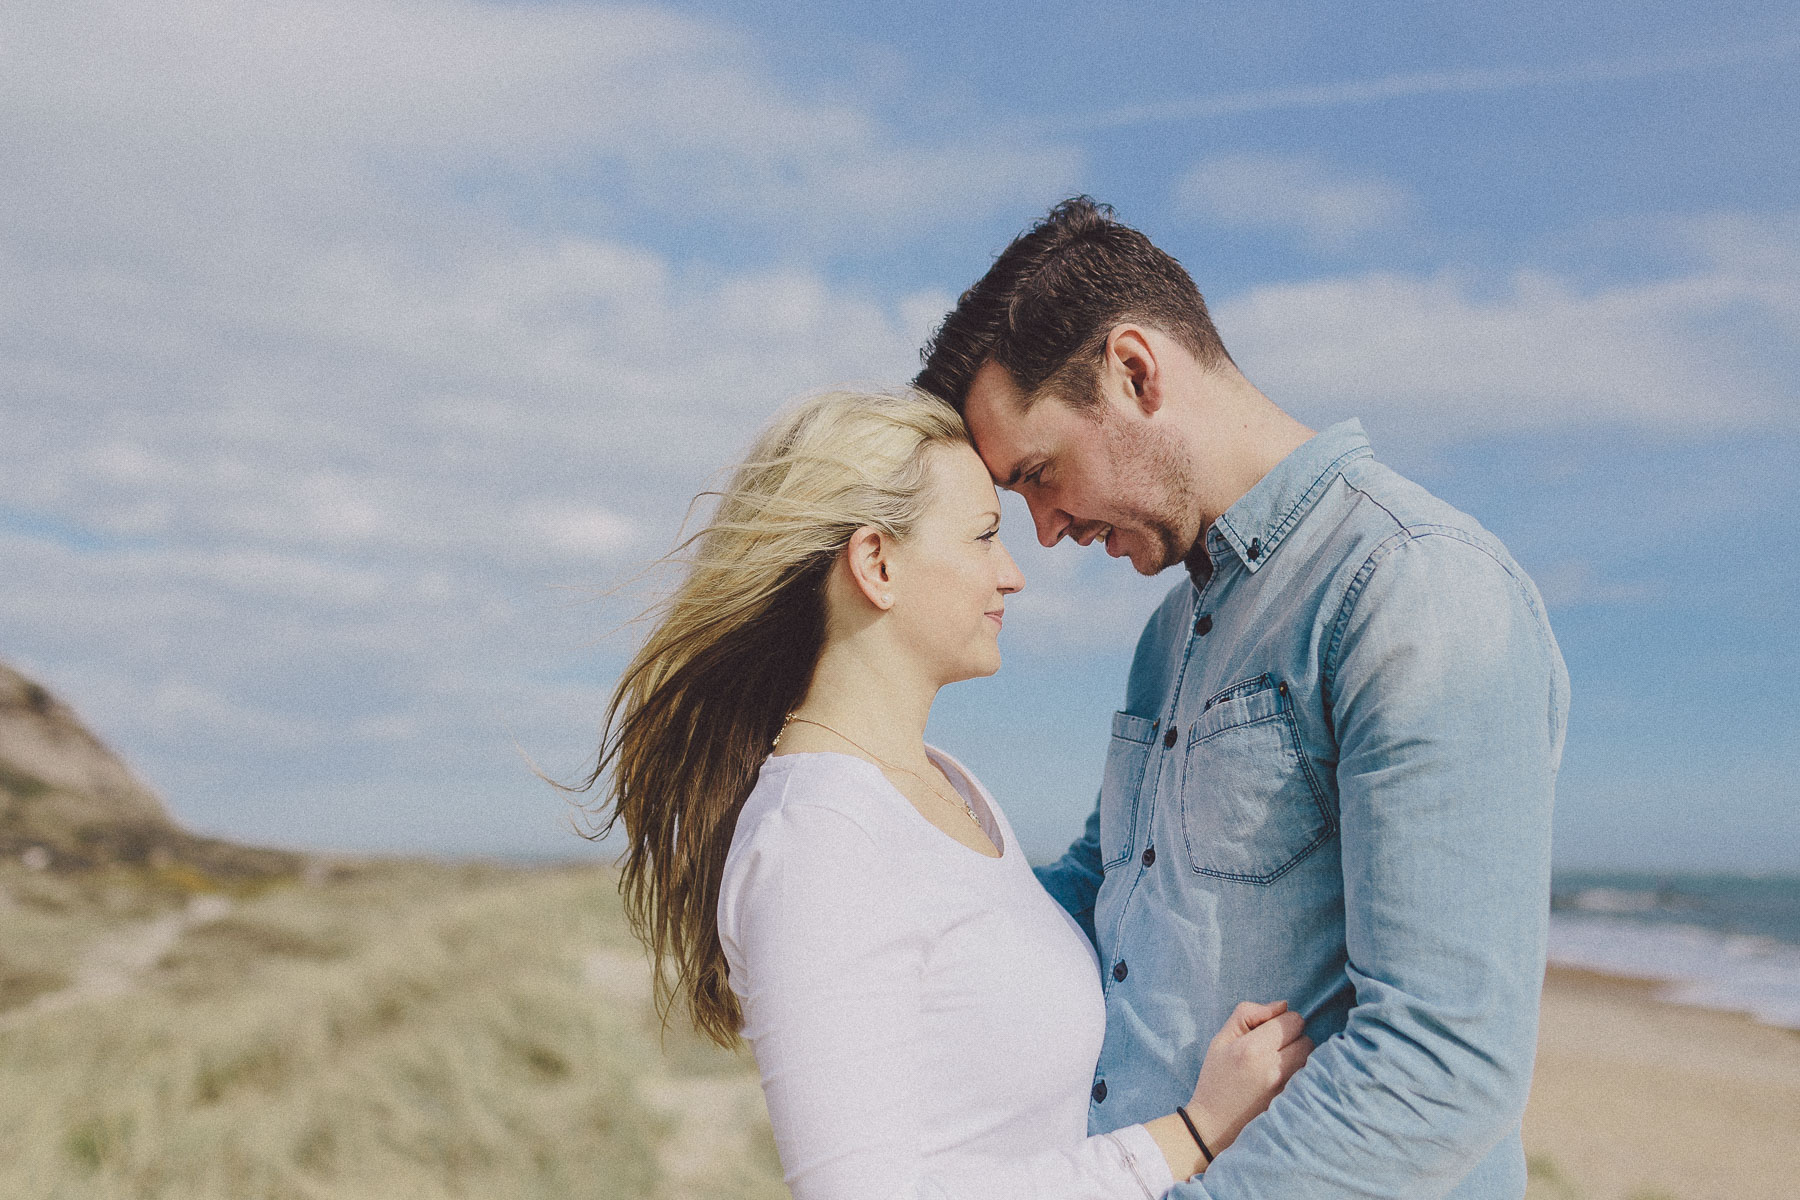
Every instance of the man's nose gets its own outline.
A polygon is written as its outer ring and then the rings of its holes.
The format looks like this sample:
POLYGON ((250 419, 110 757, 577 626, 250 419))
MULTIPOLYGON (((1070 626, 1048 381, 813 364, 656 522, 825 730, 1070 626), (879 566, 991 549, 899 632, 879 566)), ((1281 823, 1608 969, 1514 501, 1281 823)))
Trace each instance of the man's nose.
POLYGON ((1040 544, 1047 548, 1055 546, 1068 531, 1071 524, 1070 515, 1042 501, 1028 500, 1028 504, 1040 544))

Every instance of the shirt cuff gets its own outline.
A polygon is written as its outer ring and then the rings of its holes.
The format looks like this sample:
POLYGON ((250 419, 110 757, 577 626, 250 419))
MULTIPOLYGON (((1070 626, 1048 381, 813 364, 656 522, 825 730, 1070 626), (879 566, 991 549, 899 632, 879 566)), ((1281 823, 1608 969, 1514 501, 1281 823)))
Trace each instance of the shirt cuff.
POLYGON ((1127 1165, 1152 1200, 1158 1200, 1178 1182, 1174 1177, 1160 1147, 1141 1123, 1115 1130, 1109 1135, 1120 1148, 1127 1165))

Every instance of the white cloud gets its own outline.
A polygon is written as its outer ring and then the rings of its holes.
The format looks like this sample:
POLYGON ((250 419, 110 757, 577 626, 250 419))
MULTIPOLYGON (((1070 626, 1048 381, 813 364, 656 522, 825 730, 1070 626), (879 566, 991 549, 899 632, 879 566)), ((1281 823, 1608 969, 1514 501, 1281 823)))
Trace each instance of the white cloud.
MULTIPOLYGON (((657 9, 400 0, 306 0, 273 7, 183 0, 165 5, 35 4, 0 18, 0 469, 0 654, 40 671, 137 757, 182 813, 211 827, 334 841, 379 815, 400 839, 455 825, 454 845, 519 846, 522 810, 559 805, 511 758, 511 733, 554 765, 587 742, 624 642, 589 643, 624 615, 617 604, 575 605, 554 584, 609 584, 626 563, 664 548, 688 498, 785 396, 847 380, 902 381, 952 295, 846 282, 819 265, 842 248, 904 250, 952 223, 1028 208, 1073 184, 1074 153, 1058 145, 967 136, 919 143, 853 100, 821 100, 780 84, 745 37, 657 9), (710 234, 651 245, 633 231, 683 225, 753 231, 763 262, 735 263, 710 234)), ((1489 299, 1455 278, 1374 277, 1255 292, 1220 308, 1233 350, 1280 401, 1366 404, 1440 430, 1568 422, 1591 390, 1618 419, 1667 423, 1709 385, 1746 421, 1777 395, 1766 381, 1741 390, 1731 314, 1748 312, 1795 345, 1794 272, 1765 253, 1766 229, 1723 221, 1694 232, 1703 265, 1664 283, 1602 294, 1538 276, 1489 299), (1687 323, 1697 351, 1666 344, 1687 323)), ((1172 579, 1143 581, 1097 553, 1017 547, 1030 580, 1006 636, 1034 653, 1122 647, 1172 579)), ((1286 218, 1323 236, 1353 236, 1392 209, 1352 189, 1338 206, 1286 218)), ((1029 520, 1010 507, 1007 538, 1028 544, 1029 520)))
MULTIPOLYGON (((324 235, 372 226, 385 237, 430 237, 441 220, 447 185, 498 206, 576 200, 590 218, 634 206, 664 214, 792 223, 812 237, 902 232, 1069 182, 1075 159, 1066 146, 1015 144, 998 137, 911 145, 874 114, 845 101, 812 99, 776 82, 755 42, 719 26, 647 7, 487 4, 464 0, 305 0, 272 8, 214 0, 182 0, 152 9, 116 0, 51 7, 12 20, 0 47, 0 107, 15 119, 4 139, 9 168, 0 190, 16 228, 197 268, 222 239, 249 237, 277 256, 324 235)), ((466 216, 449 232, 481 237, 466 216)))
POLYGON ((1411 428, 1422 442, 1445 442, 1497 432, 1612 425, 1699 432, 1794 423, 1792 368, 1800 363, 1800 275, 1790 269, 1800 255, 1800 221, 1719 218, 1695 224, 1683 236, 1697 256, 1689 268, 1662 278, 1605 287, 1585 287, 1546 271, 1520 272, 1495 289, 1454 273, 1426 277, 1378 273, 1258 288, 1214 306, 1221 331, 1241 367, 1272 399, 1305 415, 1365 413, 1411 428))
POLYGON ((1570 559, 1552 564, 1536 573, 1535 580, 1546 603, 1552 610, 1587 606, 1634 605, 1660 597, 1667 590, 1656 583, 1645 581, 1625 581, 1604 578, 1592 562, 1579 559, 1570 559))
POLYGON ((1350 176, 1313 157, 1270 153, 1240 153, 1215 156, 1194 165, 1179 178, 1173 190, 1173 207, 1183 216, 1227 226, 1297 230, 1312 246, 1340 252, 1367 234, 1397 225, 1406 218, 1414 205, 1409 191, 1383 178, 1350 176))
POLYGON ((633 522, 604 509, 588 507, 565 506, 533 509, 525 513, 524 526, 531 530, 548 546, 573 558, 591 561, 606 559, 632 544, 637 534, 633 522))
MULTIPOLYGON (((177 809, 217 828, 226 813, 317 839, 278 797, 329 793, 438 820, 447 778, 503 796, 541 792, 509 754, 508 728, 541 746, 591 737, 597 689, 545 689, 543 678, 582 668, 604 678, 620 647, 586 648, 620 612, 572 605, 552 585, 605 583, 635 555, 660 551, 691 496, 786 396, 847 380, 904 381, 938 303, 832 279, 818 264, 835 250, 893 248, 1071 183, 1075 156, 1068 147, 957 135, 911 139, 848 90, 824 100, 782 83, 751 40, 718 25, 648 8, 404 0, 305 0, 277 7, 185 0, 151 9, 119 0, 10 10, 0 21, 0 377, 0 636, 5 657, 39 665, 163 783, 177 809), (649 245, 622 230, 682 224, 714 233, 649 245), (745 233, 778 268, 733 264, 728 238, 745 233)), ((503 846, 515 824, 500 798, 461 810, 503 846)))
POLYGON ((1389 102, 1417 96, 1483 94, 1632 81, 1744 68, 1789 60, 1800 54, 1800 39, 1791 38, 1730 46, 1686 49, 1673 53, 1587 61, 1558 66, 1497 67, 1395 73, 1374 78, 1250 90, 1144 104, 1099 115, 1087 122, 1088 127, 1105 129, 1150 122, 1209 120, 1229 116, 1336 108, 1389 102))

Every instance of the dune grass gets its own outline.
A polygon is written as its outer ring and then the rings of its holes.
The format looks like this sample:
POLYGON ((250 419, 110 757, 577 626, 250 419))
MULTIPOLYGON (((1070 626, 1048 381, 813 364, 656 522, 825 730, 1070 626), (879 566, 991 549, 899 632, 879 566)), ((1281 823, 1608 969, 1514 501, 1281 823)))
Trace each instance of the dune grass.
POLYGON ((663 1046, 647 1001, 647 972, 621 921, 609 872, 384 864, 317 885, 293 884, 236 899, 229 912, 168 931, 179 887, 114 885, 110 902, 96 901, 95 886, 16 876, 0 878, 8 898, 0 954, 0 1006, 0 1119, 10 1150, 0 1157, 0 1194, 10 1198, 238 1200, 436 1200, 441 1197, 783 1197, 752 1064, 676 1031, 663 1046), (171 944, 127 986, 40 1011, 29 1004, 88 979, 79 963, 161 920, 171 944))

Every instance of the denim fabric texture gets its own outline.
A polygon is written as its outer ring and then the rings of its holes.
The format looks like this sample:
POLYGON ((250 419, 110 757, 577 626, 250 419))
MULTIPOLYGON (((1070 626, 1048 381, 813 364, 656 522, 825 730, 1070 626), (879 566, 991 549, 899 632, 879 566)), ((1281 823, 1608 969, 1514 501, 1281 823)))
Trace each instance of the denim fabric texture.
POLYGON ((1278 1098, 1203 1175, 1172 1190, 1173 1200, 1346 1200, 1351 1197, 1519 1198, 1527 1182, 1519 1131, 1533 1064, 1548 921, 1551 810, 1569 699, 1568 677, 1536 587, 1498 542, 1476 522, 1375 461, 1357 421, 1314 435, 1232 506, 1206 533, 1205 557, 1167 597, 1142 634, 1113 732, 1096 809, 1079 841, 1038 877, 1093 937, 1101 960, 1108 1024, 1089 1115, 1096 1134, 1165 1114, 1189 1099, 1208 1042, 1240 1000, 1289 1000, 1319 1048, 1278 1098))

